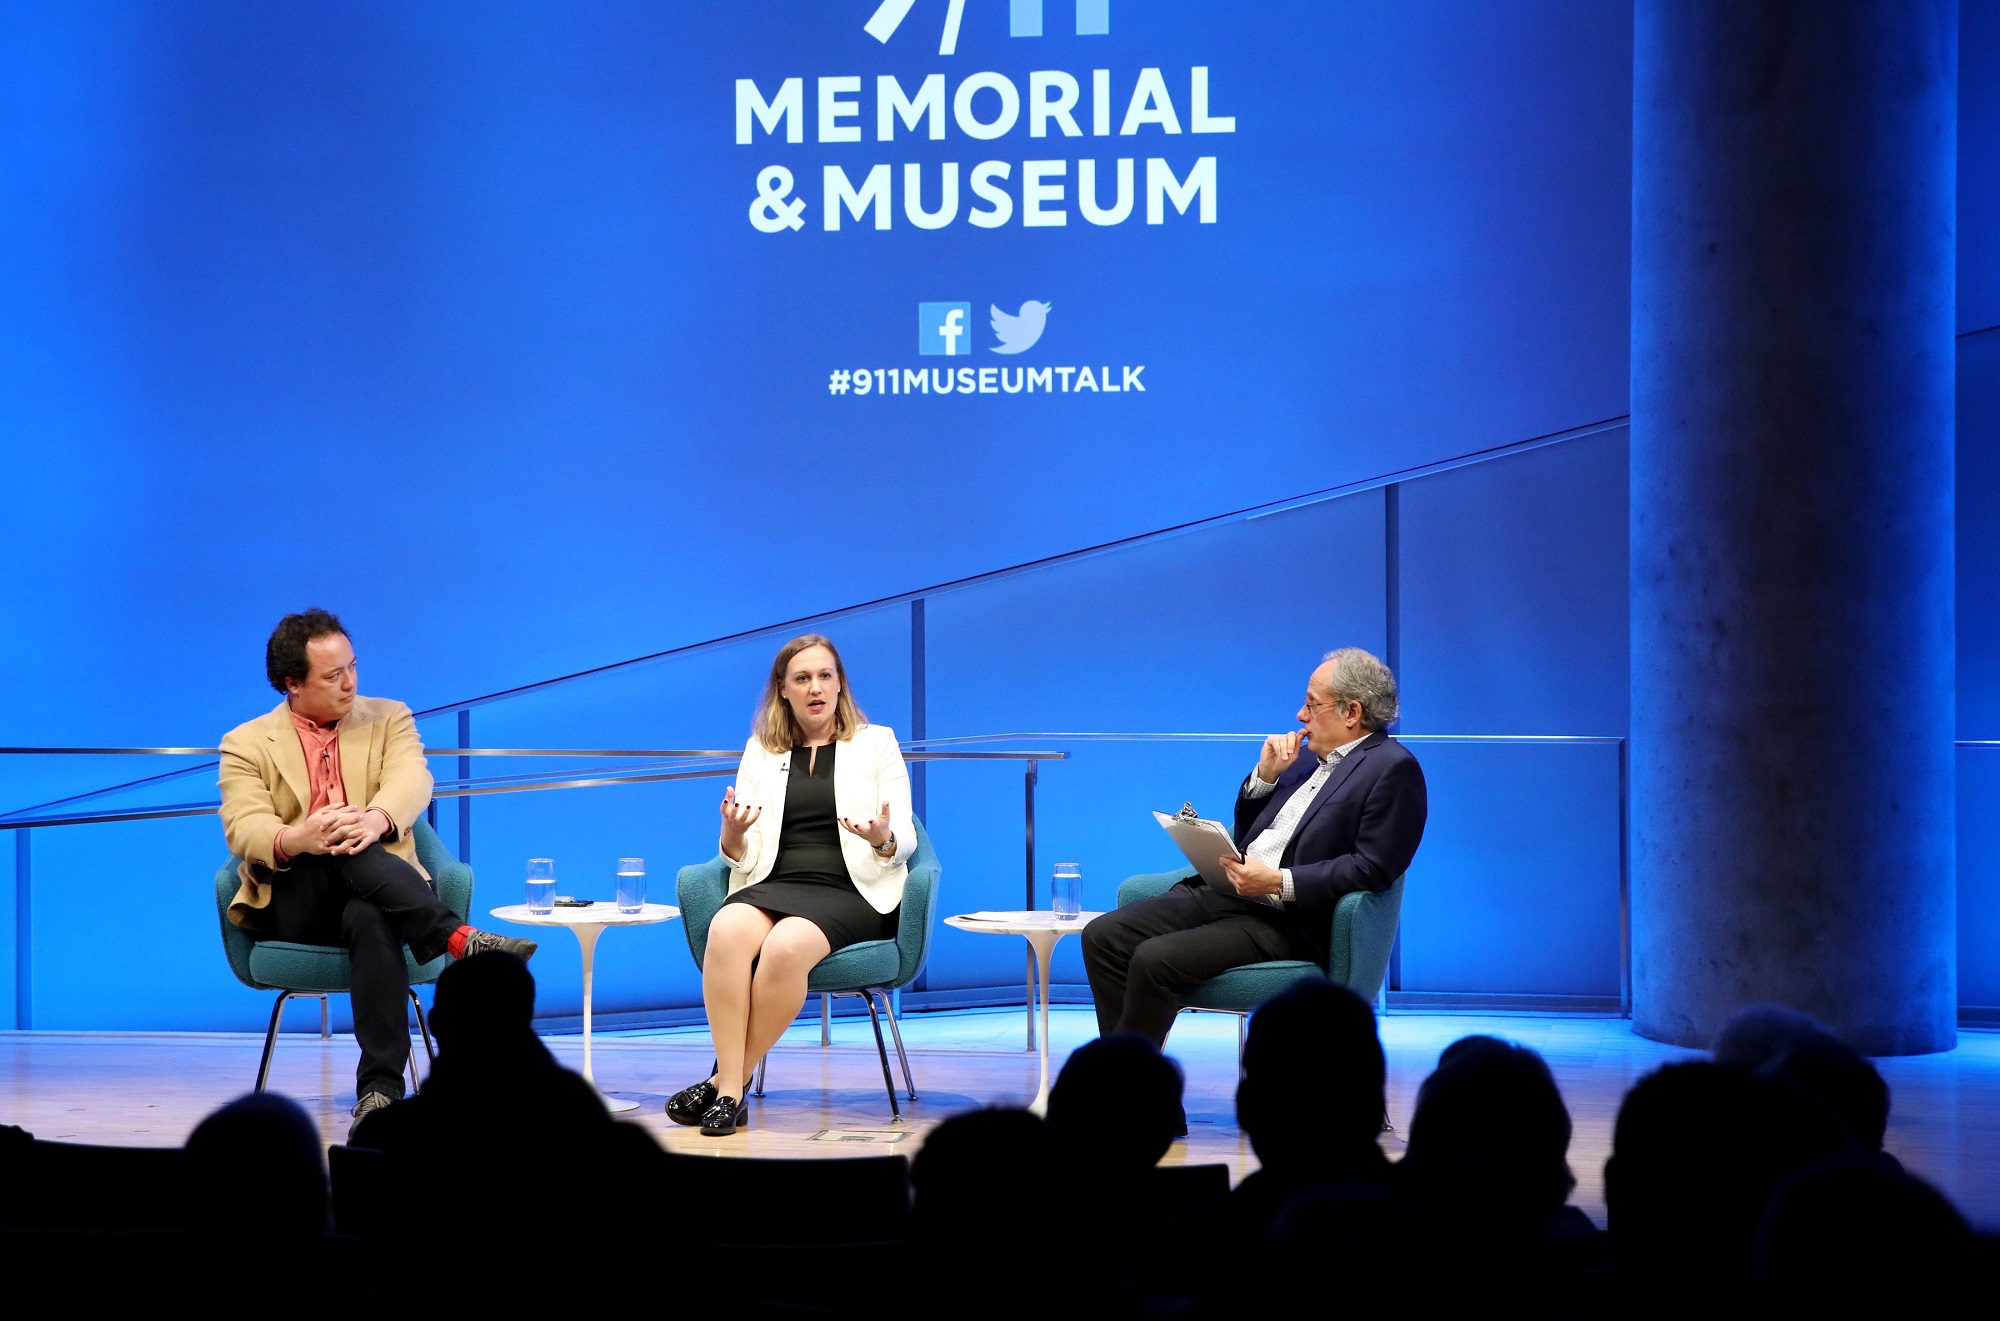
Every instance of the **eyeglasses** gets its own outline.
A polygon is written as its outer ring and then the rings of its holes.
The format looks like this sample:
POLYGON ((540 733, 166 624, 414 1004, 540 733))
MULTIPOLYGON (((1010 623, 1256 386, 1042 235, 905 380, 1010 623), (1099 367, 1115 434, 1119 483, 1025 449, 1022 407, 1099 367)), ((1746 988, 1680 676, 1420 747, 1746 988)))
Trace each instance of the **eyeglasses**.
POLYGON ((1349 701, 1339 699, 1326 703, 1319 702, 1309 696, 1304 703, 1304 708, 1309 716, 1316 716, 1323 710, 1330 708, 1337 714, 1343 710, 1349 701))

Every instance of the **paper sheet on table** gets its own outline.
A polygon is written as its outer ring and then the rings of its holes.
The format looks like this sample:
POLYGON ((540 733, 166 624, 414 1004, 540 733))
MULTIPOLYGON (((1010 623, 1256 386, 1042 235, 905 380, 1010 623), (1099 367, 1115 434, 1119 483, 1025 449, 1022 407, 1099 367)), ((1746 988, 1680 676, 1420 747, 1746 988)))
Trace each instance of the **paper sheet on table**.
POLYGON ((976 912, 963 915, 962 920, 1003 924, 1041 921, 1047 918, 1049 914, 1030 911, 989 911, 976 912))

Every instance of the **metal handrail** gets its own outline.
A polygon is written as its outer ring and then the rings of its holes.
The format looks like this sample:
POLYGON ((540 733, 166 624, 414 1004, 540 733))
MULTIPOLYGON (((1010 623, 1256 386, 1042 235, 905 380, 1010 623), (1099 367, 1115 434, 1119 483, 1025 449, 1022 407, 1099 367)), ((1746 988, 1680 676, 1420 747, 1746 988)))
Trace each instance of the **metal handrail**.
MULTIPOLYGON (((433 786, 432 798, 462 798, 496 794, 653 783, 730 776, 739 768, 733 764, 664 770, 607 771, 586 775, 497 777, 478 781, 444 781, 433 786)), ((18 830, 47 827, 180 818, 215 814, 221 806, 218 800, 96 813, 73 813, 42 816, 0 815, 0 830, 18 830)), ((1015 751, 967 752, 907 751, 905 761, 1029 762, 1068 760, 1068 753, 1046 749, 1015 751)), ((581 752, 538 750, 514 755, 589 755, 581 752)), ((741 754, 732 751, 726 755, 733 759, 741 754)))

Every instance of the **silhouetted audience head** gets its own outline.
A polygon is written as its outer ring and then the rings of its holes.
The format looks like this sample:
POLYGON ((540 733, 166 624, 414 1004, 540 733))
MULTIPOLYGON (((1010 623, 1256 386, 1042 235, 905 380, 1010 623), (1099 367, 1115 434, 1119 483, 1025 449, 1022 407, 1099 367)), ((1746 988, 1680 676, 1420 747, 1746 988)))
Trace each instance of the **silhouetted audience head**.
POLYGON ((1758 1220, 1773 1190, 1786 1176, 1825 1156, 1852 1150, 1851 1138, 1823 1102, 1795 1085, 1706 1061, 1667 1065, 1640 1081, 1625 1098, 1615 1125, 1612 1155, 1605 1166, 1605 1192, 1612 1247, 1627 1286, 1655 1298, 1736 1293, 1748 1288, 1758 1220))
POLYGON ((430 1022, 440 1050, 432 1078, 449 1082, 467 1073, 510 1072, 554 1066, 553 1058, 534 1030, 535 981, 525 965, 513 955, 493 950, 453 962, 438 979, 430 1022))
POLYGON ((189 1200, 190 1220, 197 1228, 219 1232, 292 1237, 324 1234, 328 1226, 329 1186, 321 1136, 311 1118, 294 1102, 270 1091, 244 1096, 218 1109, 199 1124, 185 1143, 183 1173, 189 1200))
POLYGON ((1846 1127, 1859 1150, 1866 1152, 1881 1151, 1891 1108, 1890 1090, 1874 1065, 1860 1053, 1828 1034, 1816 1032, 1790 1038, 1757 1070, 1762 1075, 1790 1081, 1821 1098, 1846 1127))
POLYGON ((1038 1117, 1023 1109, 992 1107, 951 1116, 929 1132, 912 1164, 913 1215, 928 1226, 956 1236, 955 1221, 961 1228, 966 1217, 982 1222, 1005 1219, 1012 1211, 1033 1204, 1046 1190, 1044 1178, 1053 1164, 1053 1147, 1047 1127, 1038 1117))
POLYGON ((1013 1315, 1024 1311, 1032 1300, 1063 1295, 1069 1270, 1078 1264, 1041 1234, 1049 1250, 1035 1254, 1039 1271, 991 1270, 995 1243, 1018 1242, 1026 1226, 1050 1225, 1051 1206, 1062 1204, 1061 1171, 1047 1125, 1029 1111, 1010 1108, 987 1108, 952 1116, 930 1131, 911 1164, 910 1177, 913 1199, 909 1229, 915 1267, 925 1304, 917 1314, 933 1315, 930 1306, 943 1291, 964 1299, 974 1315, 1013 1315))
POLYGON ((1961 1300, 1971 1236, 1966 1222, 1939 1192, 1878 1155, 1856 1153, 1824 1159, 1787 1179, 1771 1200, 1762 1220, 1756 1263, 1757 1288, 1764 1301, 1785 1313, 1848 1314, 1861 1307, 1915 1313, 1942 1311, 1961 1300))
POLYGON ((1157 1164, 1181 1129, 1183 1078, 1179 1067, 1147 1038, 1125 1032, 1093 1040, 1070 1054, 1050 1092, 1046 1118, 1051 1134, 1107 1173, 1136 1175, 1157 1164))
POLYGON ((1785 1006, 1765 1004, 1746 1007, 1729 1018, 1718 1032, 1711 1051, 1715 1063, 1754 1072, 1776 1056, 1790 1040, 1800 1036, 1825 1035, 1826 1029, 1810 1016, 1785 1006))
POLYGON ((476 1050, 495 1043, 511 1044, 532 1035, 536 982, 524 963, 512 955, 492 950, 452 962, 437 980, 431 1026, 442 1050, 468 1045, 476 1050))
POLYGON ((1470 1034, 1452 1042, 1439 1055, 1436 1068, 1441 1069, 1474 1052, 1490 1050, 1510 1050, 1513 1044, 1501 1038, 1485 1034, 1470 1034))
POLYGON ((1573 1125, 1557 1084, 1542 1056, 1531 1049, 1489 1037, 1470 1037, 1455 1043, 1442 1054, 1439 1067, 1421 1086, 1409 1133, 1405 1166, 1462 1195, 1472 1195, 1516 1209, 1546 1211, 1563 1206, 1576 1182, 1566 1159, 1573 1125))
POLYGON ((1384 1113, 1385 1062, 1371 1006, 1352 991, 1320 976, 1294 983, 1260 1007, 1250 1020, 1237 1099, 1238 1121, 1265 1167, 1343 1161, 1376 1149, 1384 1113))

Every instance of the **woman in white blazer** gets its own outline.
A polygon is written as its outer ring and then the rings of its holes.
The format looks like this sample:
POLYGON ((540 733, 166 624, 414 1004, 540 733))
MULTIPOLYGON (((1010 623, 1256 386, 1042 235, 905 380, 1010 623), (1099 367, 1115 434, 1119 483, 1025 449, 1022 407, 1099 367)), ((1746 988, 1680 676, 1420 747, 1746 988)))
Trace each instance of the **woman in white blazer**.
POLYGON ((791 640, 778 652, 736 779, 722 800, 720 850, 730 865, 729 896, 710 925, 703 963, 704 1002, 715 1047, 716 1074, 675 1094, 666 1104, 668 1116, 712 1136, 730 1135, 746 1121, 743 1099, 758 1063, 803 1009, 808 973, 824 957, 847 944, 894 937, 909 858, 915 847, 908 773, 892 729, 868 723, 851 696, 840 655, 828 639, 811 633, 791 640))

